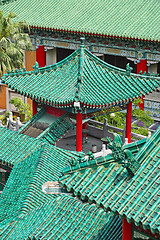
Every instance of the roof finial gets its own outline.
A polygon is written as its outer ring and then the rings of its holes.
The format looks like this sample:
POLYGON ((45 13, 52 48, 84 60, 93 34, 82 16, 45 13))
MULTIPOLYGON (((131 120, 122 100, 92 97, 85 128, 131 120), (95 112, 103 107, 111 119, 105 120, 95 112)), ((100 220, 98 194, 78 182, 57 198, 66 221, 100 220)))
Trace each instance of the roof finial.
POLYGON ((131 68, 129 62, 126 66, 126 75, 129 76, 130 76, 132 70, 133 70, 132 66, 131 68))
POLYGON ((33 67, 35 75, 36 74, 40 73, 39 72, 39 65, 37 61, 36 62, 34 66, 33 67))

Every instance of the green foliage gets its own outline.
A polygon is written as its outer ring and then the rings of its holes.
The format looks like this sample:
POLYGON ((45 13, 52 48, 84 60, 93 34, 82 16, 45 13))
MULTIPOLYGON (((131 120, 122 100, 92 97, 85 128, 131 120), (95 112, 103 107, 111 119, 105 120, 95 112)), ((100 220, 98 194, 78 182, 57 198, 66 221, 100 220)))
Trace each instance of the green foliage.
POLYGON ((16 109, 19 113, 19 115, 24 115, 25 113, 26 117, 27 115, 26 120, 28 120, 32 117, 32 113, 31 112, 30 107, 27 103, 23 103, 22 99, 18 98, 19 97, 15 97, 13 98, 8 102, 14 105, 16 109))
POLYGON ((143 111, 139 109, 134 109, 132 112, 132 116, 134 116, 138 121, 142 121, 146 127, 152 125, 154 122, 154 120, 148 115, 143 111))
MULTIPOLYGON (((105 118, 107 118, 109 126, 110 125, 112 125, 119 128, 124 129, 126 121, 126 114, 121 112, 113 112, 117 109, 113 108, 112 107, 113 113, 107 114, 104 113, 108 110, 104 110, 99 113, 96 113, 95 116, 95 120, 104 123, 105 118), (104 115, 99 116, 97 115, 102 114, 104 115)), ((154 122, 154 120, 148 115, 143 111, 135 108, 132 112, 132 116, 140 122, 144 122, 144 126, 142 127, 138 127, 136 124, 132 125, 132 132, 134 132, 141 135, 148 136, 148 131, 147 127, 153 124, 154 122)), ((133 103, 136 105, 138 105, 140 104, 142 100, 140 99, 136 99, 133 103)))
POLYGON ((2 120, 2 124, 5 125, 6 125, 7 121, 7 118, 9 118, 9 111, 8 113, 6 110, 5 115, 6 116, 0 115, 0 120, 2 120))
POLYGON ((11 12, 6 15, 8 16, 4 16, 4 12, 0 10, 0 75, 2 75, 7 70, 11 70, 15 68, 20 68, 24 67, 23 58, 25 50, 33 48, 28 34, 23 32, 26 30, 29 30, 27 23, 24 21, 15 22, 16 14, 12 12, 11 12))
POLYGON ((143 100, 140 98, 136 99, 133 101, 133 105, 134 103, 136 106, 140 106, 138 105, 143 103, 143 100))
POLYGON ((112 125, 123 129, 125 125, 125 114, 119 111, 120 112, 114 112, 115 108, 111 108, 113 109, 113 113, 109 114, 105 114, 106 110, 103 110, 103 114, 105 115, 98 116, 99 113, 96 113, 95 116, 95 120, 98 121, 103 122, 103 124, 106 117, 108 121, 109 126, 110 125, 112 125))
POLYGON ((148 129, 146 128, 140 127, 138 128, 139 127, 132 129, 132 132, 134 132, 141 135, 148 136, 148 129))

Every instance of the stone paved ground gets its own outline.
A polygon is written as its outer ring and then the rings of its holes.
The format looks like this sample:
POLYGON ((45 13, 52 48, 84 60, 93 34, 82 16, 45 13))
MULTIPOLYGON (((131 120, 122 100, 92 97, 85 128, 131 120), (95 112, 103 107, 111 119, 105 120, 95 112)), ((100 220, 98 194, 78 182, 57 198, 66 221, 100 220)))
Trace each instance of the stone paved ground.
MULTIPOLYGON (((76 137, 74 136, 66 138, 64 138, 60 139, 57 143, 56 146, 61 148, 73 151, 77 150, 76 149, 76 137)), ((83 145, 83 149, 82 149, 84 153, 88 153, 88 151, 92 151, 92 145, 97 145, 97 150, 98 152, 101 151, 102 147, 102 142, 101 140, 91 136, 88 136, 87 142, 84 142, 83 145)))

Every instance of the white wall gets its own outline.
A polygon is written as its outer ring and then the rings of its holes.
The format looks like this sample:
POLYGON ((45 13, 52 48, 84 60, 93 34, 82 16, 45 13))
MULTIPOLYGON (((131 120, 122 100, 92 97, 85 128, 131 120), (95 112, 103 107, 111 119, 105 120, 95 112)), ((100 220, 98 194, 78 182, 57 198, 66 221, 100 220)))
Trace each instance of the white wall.
POLYGON ((153 71, 156 75, 157 71, 157 63, 153 64, 150 64, 150 66, 148 66, 148 72, 153 73, 153 71))
POLYGON ((57 53, 56 48, 52 49, 47 49, 46 54, 46 66, 54 64, 57 62, 57 53))

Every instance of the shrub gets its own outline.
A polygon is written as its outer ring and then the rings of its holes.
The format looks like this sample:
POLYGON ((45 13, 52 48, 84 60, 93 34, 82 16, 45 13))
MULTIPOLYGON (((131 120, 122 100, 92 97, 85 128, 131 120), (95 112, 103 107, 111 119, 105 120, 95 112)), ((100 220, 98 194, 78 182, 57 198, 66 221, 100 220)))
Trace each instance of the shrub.
POLYGON ((23 114, 24 116, 25 114, 26 118, 25 120, 29 120, 32 116, 32 111, 31 113, 30 107, 27 103, 23 103, 22 99, 18 98, 19 97, 15 97, 13 98, 8 102, 12 104, 13 104, 18 112, 20 117, 22 117, 23 114))

